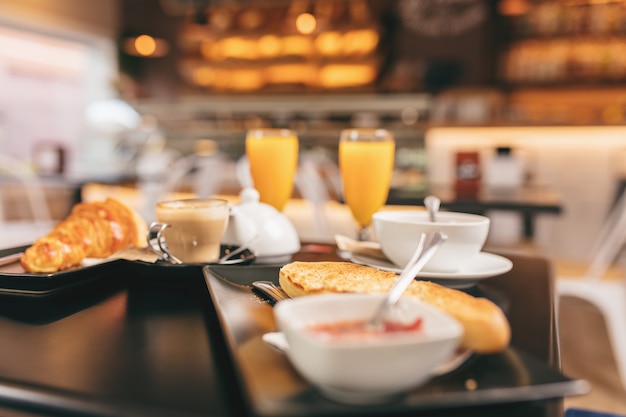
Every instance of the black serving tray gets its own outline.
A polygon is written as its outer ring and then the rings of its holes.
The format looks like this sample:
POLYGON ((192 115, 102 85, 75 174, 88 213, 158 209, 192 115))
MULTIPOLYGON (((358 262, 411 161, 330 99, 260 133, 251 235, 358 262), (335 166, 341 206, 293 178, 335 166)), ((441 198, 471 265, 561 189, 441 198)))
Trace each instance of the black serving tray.
MULTIPOLYGON (((123 286, 128 276, 125 266, 128 261, 120 260, 112 260, 96 264, 53 273, 27 273, 18 262, 0 266, 0 315, 24 322, 39 324, 49 323, 68 316, 89 306, 108 296, 112 292, 123 286)), ((0 250, 0 257, 21 253, 29 246, 22 246, 8 249, 0 250)))
MULTIPOLYGON (((191 264, 172 264, 160 260, 153 263, 142 261, 125 261, 124 270, 133 277, 133 283, 139 285, 151 287, 171 288, 180 291, 191 291, 204 293, 206 290, 206 285, 203 278, 203 268, 208 265, 199 263, 191 264)), ((240 263, 236 264, 238 266, 252 264, 256 259, 253 253, 249 250, 244 250, 237 258, 240 263)), ((220 257, 224 256, 239 247, 230 245, 221 245, 220 250, 220 257)), ((235 265, 222 265, 229 268, 235 265)))
MULTIPOLYGON (((115 273, 125 261, 121 260, 115 260, 53 273, 26 273, 18 261, 8 265, 0 266, 0 297, 9 298, 41 299, 56 296, 63 292, 71 290, 79 286, 83 286, 108 277, 112 280, 115 273)), ((29 246, 22 246, 8 249, 0 250, 0 257, 22 252, 29 246)))
POLYGON ((323 397, 293 369, 285 356, 266 345, 262 340, 262 334, 276 330, 272 307, 253 292, 250 284, 256 280, 278 281, 278 266, 253 266, 231 267, 209 266, 203 270, 208 287, 249 413, 256 416, 285 416, 312 417, 332 415, 342 416, 397 415, 432 413, 438 415, 536 415, 538 402, 586 393, 589 388, 587 381, 570 379, 557 370, 513 345, 500 353, 489 355, 474 355, 456 370, 436 378, 425 385, 409 393, 399 401, 379 406, 351 406, 335 403, 323 397))
MULTIPOLYGON (((23 299, 35 300, 53 297, 74 289, 85 286, 104 279, 112 281, 119 279, 121 275, 135 279, 140 279, 157 284, 165 284, 173 286, 180 286, 191 281, 199 281, 203 286, 202 275, 202 268, 207 264, 189 264, 175 265, 160 261, 154 263, 119 259, 114 259, 87 266, 79 266, 68 270, 51 273, 27 273, 18 262, 0 266, 0 298, 23 299)), ((18 254, 30 247, 28 245, 0 250, 0 258, 14 254, 18 254)), ((245 251, 241 256, 243 265, 251 263, 254 259, 250 251, 245 251)), ((221 256, 237 248, 232 246, 221 245, 221 256)))

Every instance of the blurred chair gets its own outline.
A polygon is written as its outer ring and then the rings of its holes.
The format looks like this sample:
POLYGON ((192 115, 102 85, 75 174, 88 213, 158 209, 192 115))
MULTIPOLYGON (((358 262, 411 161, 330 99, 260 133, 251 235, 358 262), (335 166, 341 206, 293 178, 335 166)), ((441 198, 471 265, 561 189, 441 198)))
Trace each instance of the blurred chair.
POLYGON ((25 201, 18 202, 27 208, 23 210, 21 205, 19 211, 20 217, 16 219, 12 218, 5 211, 5 200, 7 196, 0 187, 0 231, 0 247, 16 246, 32 242, 37 237, 49 230, 53 222, 49 206, 45 194, 43 186, 36 174, 27 162, 4 154, 0 154, 0 176, 5 176, 18 183, 25 196, 25 201))
POLYGON ((616 203, 603 226, 591 251, 590 262, 583 277, 578 279, 562 275, 557 276, 556 284, 558 297, 569 296, 576 297, 587 301, 595 305, 604 316, 611 343, 611 347, 615 357, 622 384, 626 389, 626 276, 622 273, 618 279, 611 280, 603 279, 605 275, 623 249, 626 242, 626 193, 623 193, 616 203))
POLYGON ((315 236, 312 237, 317 241, 333 241, 333 236, 326 211, 326 205, 341 193, 341 180, 338 167, 323 151, 313 150, 304 152, 300 156, 299 165, 295 180, 295 184, 304 199, 311 205, 313 219, 315 236))

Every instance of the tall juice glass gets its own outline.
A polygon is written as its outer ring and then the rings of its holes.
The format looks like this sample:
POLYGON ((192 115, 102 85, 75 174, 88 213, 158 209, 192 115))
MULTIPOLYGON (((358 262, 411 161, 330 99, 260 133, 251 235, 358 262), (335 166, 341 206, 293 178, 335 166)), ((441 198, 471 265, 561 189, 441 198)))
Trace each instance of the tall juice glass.
POLYGON ((246 153, 250 167, 250 171, 254 186, 260 194, 260 201, 270 205, 281 211, 292 194, 295 176, 298 163, 298 138, 294 131, 286 129, 255 129, 247 132, 246 141, 246 153))
POLYGON ((388 194, 394 164, 395 144, 392 133, 383 129, 346 129, 341 132, 339 147, 339 163, 343 185, 343 196, 358 226, 358 236, 360 240, 368 240, 373 215, 385 204, 388 194))

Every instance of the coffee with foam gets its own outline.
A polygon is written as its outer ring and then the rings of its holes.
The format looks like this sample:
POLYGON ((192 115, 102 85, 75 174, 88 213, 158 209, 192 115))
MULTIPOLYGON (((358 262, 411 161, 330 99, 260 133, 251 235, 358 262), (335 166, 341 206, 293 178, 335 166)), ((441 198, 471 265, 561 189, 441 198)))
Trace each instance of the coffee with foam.
POLYGON ((227 201, 219 199, 189 199, 183 200, 164 201, 157 204, 156 211, 158 222, 170 225, 163 232, 163 237, 170 253, 185 263, 209 263, 218 260, 220 253, 220 243, 228 224, 229 212, 227 201))

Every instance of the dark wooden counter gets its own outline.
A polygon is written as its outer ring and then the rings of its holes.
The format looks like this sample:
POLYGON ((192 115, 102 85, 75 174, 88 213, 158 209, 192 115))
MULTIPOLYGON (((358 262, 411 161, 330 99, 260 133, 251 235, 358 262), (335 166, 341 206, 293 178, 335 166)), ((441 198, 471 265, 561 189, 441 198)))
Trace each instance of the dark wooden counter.
POLYGON ((458 195, 452 185, 430 185, 426 191, 407 188, 392 188, 389 192, 387 204, 396 205, 423 205, 425 195, 436 195, 441 201, 441 208, 446 210, 479 214, 484 214, 491 210, 500 210, 517 212, 522 216, 524 225, 524 237, 531 238, 534 234, 534 221, 536 216, 542 214, 559 215, 563 210, 561 197, 557 191, 546 187, 534 186, 529 186, 517 188, 482 188, 474 195, 458 195))

